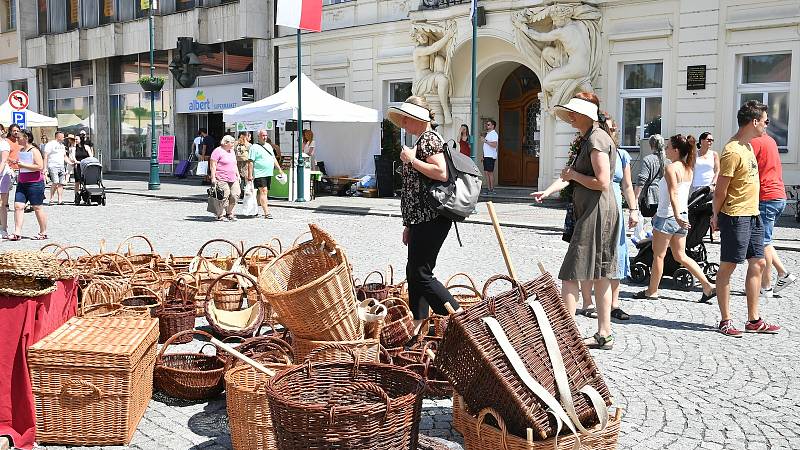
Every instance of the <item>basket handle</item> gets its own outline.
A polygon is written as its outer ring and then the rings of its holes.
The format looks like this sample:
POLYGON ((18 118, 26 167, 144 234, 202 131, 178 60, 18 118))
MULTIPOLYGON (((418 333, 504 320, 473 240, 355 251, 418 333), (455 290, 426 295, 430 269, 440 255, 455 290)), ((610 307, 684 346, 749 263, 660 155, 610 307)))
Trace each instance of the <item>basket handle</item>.
POLYGON ((331 424, 333 424, 335 420, 335 413, 337 406, 333 404, 333 399, 360 391, 365 391, 375 395, 385 402, 386 406, 386 410, 384 414, 384 420, 386 420, 391 409, 391 398, 377 383, 362 381, 351 383, 345 386, 339 387, 333 389, 326 405, 330 408, 329 413, 329 419, 331 424))
POLYGON ((242 258, 245 259, 250 255, 249 260, 252 261, 258 254, 260 250, 267 250, 271 253, 273 258, 277 257, 279 254, 271 245, 267 244, 262 244, 258 245, 255 245, 251 247, 242 254, 242 258), (252 256, 250 254, 252 251, 252 256))
POLYGON ((487 296, 490 285, 497 281, 503 280, 509 282, 512 286, 514 288, 518 290, 520 295, 520 303, 524 303, 528 296, 521 284, 514 279, 506 275, 498 274, 489 278, 484 285, 481 297, 484 299, 489 298, 489 313, 493 316, 495 313, 495 296, 489 297, 487 296))
POLYGON ((468 285, 449 285, 445 287, 449 291, 451 291, 455 289, 465 289, 470 291, 477 296, 479 300, 483 299, 481 292, 480 292, 472 286, 468 285))
POLYGON ((379 345, 379 360, 383 363, 392 365, 393 364, 393 359, 391 355, 388 351, 383 345, 379 345), (381 359, 385 358, 385 362, 381 359))
POLYGON ((364 288, 367 284, 367 280, 374 274, 376 274, 380 275, 381 279, 381 283, 380 284, 385 286, 385 279, 383 274, 379 271, 373 271, 368 274, 365 278, 360 288, 364 288))
MULTIPOLYGON (((137 239, 143 240, 148 246, 151 254, 155 254, 154 248, 152 243, 146 236, 140 235, 134 235, 127 238, 120 243, 117 248, 116 253, 122 254, 121 250, 125 244, 137 239)), ((129 245, 128 251, 129 249, 128 255, 133 254, 130 252, 131 248, 129 245)))
POLYGON ((497 411, 490 407, 486 407, 481 410, 478 416, 476 426, 478 440, 482 442, 481 435, 481 430, 484 424, 487 415, 491 415, 497 422, 500 428, 500 432, 501 444, 504 450, 508 450, 507 438, 508 434, 506 425, 500 414, 497 411))
POLYGON ((117 253, 102 253, 92 257, 91 261, 89 263, 91 268, 95 268, 97 263, 103 260, 109 260, 111 264, 115 266, 118 274, 122 274, 126 273, 120 266, 118 261, 120 260, 131 269, 127 272, 134 272, 136 268, 133 265, 125 256, 117 253))
POLYGON ((59 254, 63 248, 61 244, 55 243, 48 243, 40 248, 39 250, 40 252, 44 252, 48 251, 49 248, 53 247, 56 249, 52 251, 52 253, 57 254, 59 254))
POLYGON ((318 354, 328 350, 334 349, 346 352, 353 358, 353 369, 351 375, 355 381, 359 371, 359 362, 360 364, 359 354, 353 349, 338 343, 339 342, 329 342, 309 352, 305 360, 306 373, 309 378, 312 374, 312 362, 314 357, 318 354))
POLYGON ((212 239, 203 244, 198 251, 197 256, 202 256, 205 248, 209 245, 216 242, 220 242, 228 244, 236 251, 236 254, 231 253, 231 256, 236 257, 236 256, 241 257, 242 255, 242 249, 240 249, 238 245, 230 241, 225 239, 218 238, 216 239, 212 239))
POLYGON ((389 285, 394 285, 394 269, 392 265, 390 264, 388 264, 389 280, 389 285))
POLYGON ((163 295, 156 292, 149 288, 145 286, 138 286, 130 285, 122 292, 121 299, 127 298, 126 294, 130 293, 132 297, 139 296, 133 290, 139 290, 146 291, 145 294, 149 293, 157 299, 158 305, 161 305, 163 302, 163 295))
MULTIPOLYGON (((260 336, 251 338, 251 342, 256 342, 257 340, 261 340, 266 341, 269 347, 279 351, 288 357, 292 359, 294 358, 294 353, 292 347, 283 339, 271 336, 260 336)), ((244 342, 247 344, 247 341, 244 342)))
POLYGON ((475 291, 479 296, 477 285, 472 277, 468 274, 463 272, 459 272, 449 277, 445 283, 445 287, 449 289, 452 285, 451 284, 452 280, 459 277, 463 277, 467 279, 473 291, 475 291))
POLYGON ((211 343, 214 336, 206 332, 198 329, 193 329, 189 330, 185 330, 177 333, 170 337, 162 346, 157 356, 156 363, 159 364, 163 361, 163 356, 166 349, 171 345, 178 339, 185 335, 189 334, 193 335, 201 335, 207 337, 211 343))
POLYGON ((251 283, 252 286, 255 287, 259 295, 259 302, 263 298, 263 294, 258 286, 258 284, 254 277, 252 277, 249 273, 229 271, 224 273, 213 279, 211 283, 208 288, 209 295, 211 294, 215 285, 224 278, 237 277, 237 284, 244 294, 245 288, 240 284, 238 279, 239 277, 244 278, 251 283))
POLYGON ((280 239, 276 237, 274 237, 266 244, 272 247, 272 243, 274 242, 277 244, 278 254, 282 254, 283 245, 280 239))
POLYGON ((141 277, 144 273, 144 275, 152 275, 155 279, 152 281, 162 282, 163 280, 160 274, 151 268, 145 266, 141 266, 132 273, 130 277, 130 281, 133 282, 138 281, 137 277, 141 277))
MULTIPOLYGON (((301 239, 302 238, 307 235, 311 235, 311 231, 306 231, 302 233, 293 241, 291 248, 295 247, 301 243, 301 239)), ((306 242, 304 241, 302 241, 302 242, 306 242)))
POLYGON ((88 381, 84 380, 78 380, 66 379, 62 385, 61 390, 61 396, 80 397, 88 396, 94 394, 98 398, 103 398, 103 393, 101 389, 88 381), (90 392, 75 392, 70 389, 74 387, 81 387, 90 389, 90 392))
MULTIPOLYGON (((172 266, 169 262, 165 261, 161 261, 155 264, 157 269, 161 269, 165 268, 171 274, 171 278, 175 278, 177 275, 174 268, 172 266)), ((162 282, 163 280, 163 276, 161 276, 162 282)), ((161 275, 159 272, 155 272, 158 273, 161 275)))

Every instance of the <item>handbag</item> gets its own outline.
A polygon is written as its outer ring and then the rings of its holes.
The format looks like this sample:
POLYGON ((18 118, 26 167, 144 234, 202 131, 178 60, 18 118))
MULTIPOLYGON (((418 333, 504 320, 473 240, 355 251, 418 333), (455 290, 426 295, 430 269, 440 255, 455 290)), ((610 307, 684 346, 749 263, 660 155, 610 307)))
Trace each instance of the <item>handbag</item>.
POLYGON ((204 176, 208 175, 209 166, 209 162, 207 161, 199 161, 197 164, 196 173, 194 173, 198 176, 204 176))
MULTIPOLYGON (((655 178, 660 177, 657 175, 649 180, 643 185, 642 191, 643 195, 638 200, 640 212, 643 217, 654 217, 658 208, 658 186, 653 184, 655 178), (647 198, 652 198, 656 199, 655 203, 649 203, 647 198)), ((658 174, 662 177, 664 171, 663 162, 659 161, 660 166, 658 174)))
POLYGON ((571 202, 567 205, 566 212, 564 223, 564 230, 562 234, 562 240, 568 243, 570 242, 574 232, 575 221, 574 212, 574 206, 571 202))

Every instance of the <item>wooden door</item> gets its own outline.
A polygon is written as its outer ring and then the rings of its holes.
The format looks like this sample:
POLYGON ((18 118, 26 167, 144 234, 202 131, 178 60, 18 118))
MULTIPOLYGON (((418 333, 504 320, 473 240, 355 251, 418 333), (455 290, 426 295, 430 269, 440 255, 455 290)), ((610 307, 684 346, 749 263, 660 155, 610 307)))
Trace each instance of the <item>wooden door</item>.
POLYGON ((507 78, 503 87, 499 103, 500 113, 498 127, 499 140, 498 163, 498 184, 512 186, 538 187, 540 131, 539 127, 540 107, 538 96, 540 89, 538 80, 529 68, 521 66, 507 78))

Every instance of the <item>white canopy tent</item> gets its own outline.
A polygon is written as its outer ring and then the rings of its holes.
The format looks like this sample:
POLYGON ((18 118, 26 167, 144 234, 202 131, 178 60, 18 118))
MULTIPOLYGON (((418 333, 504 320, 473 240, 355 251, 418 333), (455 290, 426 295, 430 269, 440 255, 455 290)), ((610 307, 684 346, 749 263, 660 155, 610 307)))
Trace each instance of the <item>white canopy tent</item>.
MULTIPOLYGON (((314 122, 311 128, 314 132, 316 160, 325 162, 326 170, 329 175, 342 175, 357 176, 374 174, 374 155, 380 154, 380 126, 382 119, 377 110, 347 102, 325 92, 302 73, 302 105, 303 121, 314 122)), ((223 119, 228 124, 248 121, 297 120, 298 105, 297 96, 297 78, 277 93, 253 103, 223 111, 223 119)))
MULTIPOLYGON (((45 116, 29 110, 25 108, 27 125, 28 128, 41 127, 57 127, 58 123, 57 119, 45 116)), ((12 112, 15 111, 10 105, 8 101, 0 105, 0 122, 5 126, 12 124, 12 112)))

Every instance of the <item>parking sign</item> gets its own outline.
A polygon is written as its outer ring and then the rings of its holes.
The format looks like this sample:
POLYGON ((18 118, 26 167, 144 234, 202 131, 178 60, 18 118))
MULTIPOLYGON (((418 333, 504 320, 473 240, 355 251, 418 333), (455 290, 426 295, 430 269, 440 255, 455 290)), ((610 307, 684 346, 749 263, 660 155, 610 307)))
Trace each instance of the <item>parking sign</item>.
POLYGON ((12 122, 18 125, 21 129, 25 129, 27 128, 26 117, 26 112, 24 111, 12 111, 12 122))

